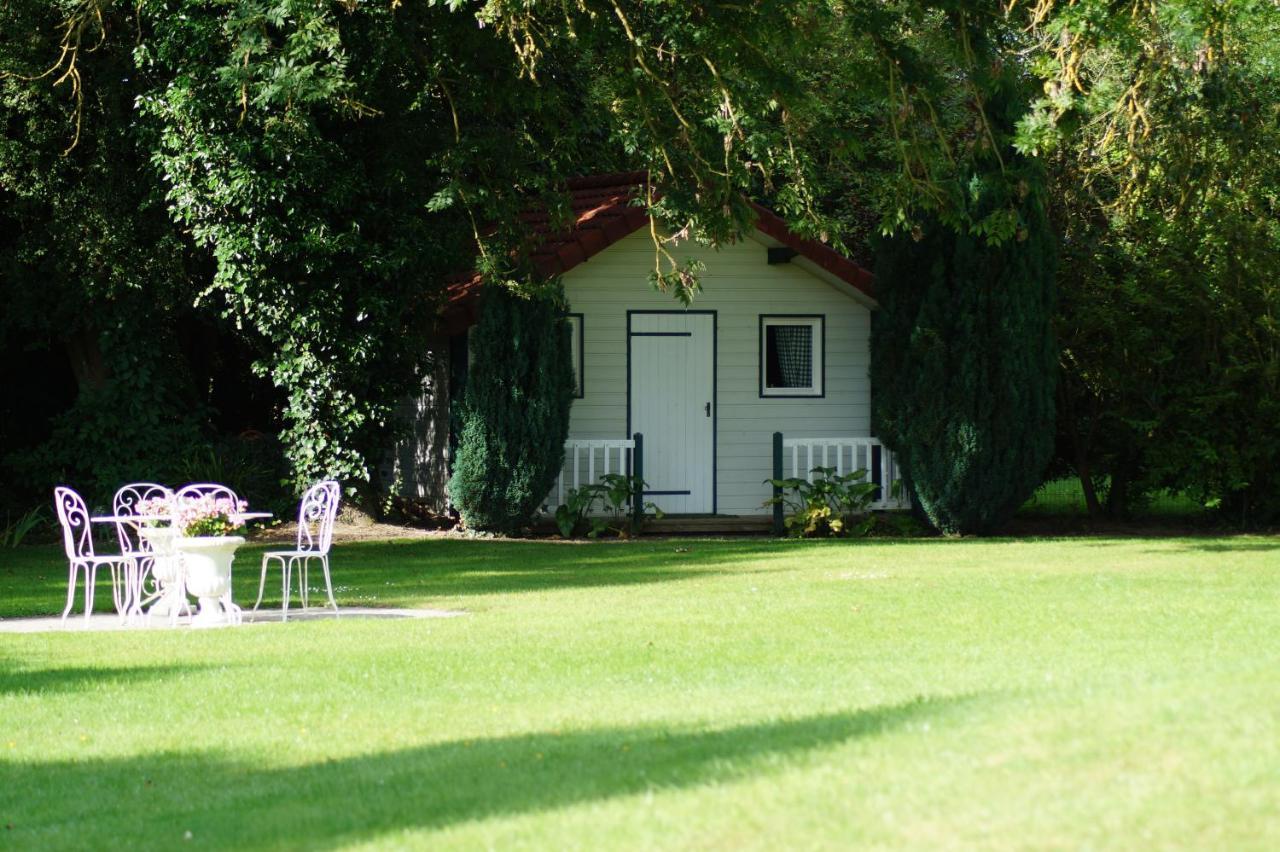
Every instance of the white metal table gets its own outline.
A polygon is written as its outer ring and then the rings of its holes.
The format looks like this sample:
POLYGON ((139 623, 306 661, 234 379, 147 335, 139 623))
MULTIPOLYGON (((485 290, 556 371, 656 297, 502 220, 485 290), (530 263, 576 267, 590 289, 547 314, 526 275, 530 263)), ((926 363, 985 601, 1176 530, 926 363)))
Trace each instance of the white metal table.
MULTIPOLYGON (((142 587, 143 573, 140 561, 131 576, 126 578, 126 619, 131 620, 143 616, 143 603, 153 602, 146 615, 168 616, 173 624, 183 608, 190 610, 184 562, 181 545, 182 539, 171 526, 173 519, 169 514, 94 515, 90 520, 97 523, 130 524, 150 549, 152 565, 151 572, 158 591, 144 601, 142 587)), ((202 596, 200 614, 194 617, 206 623, 226 623, 230 614, 221 607, 209 604, 202 596)), ((242 512, 229 515, 233 522, 240 523, 273 517, 270 512, 242 512)), ((228 564, 226 599, 230 600, 230 577, 228 564)), ((232 552, 244 539, 236 537, 232 552)))

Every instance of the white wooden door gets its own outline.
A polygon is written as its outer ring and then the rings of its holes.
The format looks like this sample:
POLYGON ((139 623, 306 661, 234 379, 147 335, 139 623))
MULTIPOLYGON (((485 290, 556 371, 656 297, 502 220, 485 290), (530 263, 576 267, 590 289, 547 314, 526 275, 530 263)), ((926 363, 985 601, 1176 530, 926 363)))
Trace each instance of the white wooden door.
POLYGON ((635 313, 629 315, 629 404, 631 433, 642 433, 644 444, 643 475, 647 483, 646 498, 667 513, 710 513, 715 511, 715 314, 687 312, 669 313, 635 313))

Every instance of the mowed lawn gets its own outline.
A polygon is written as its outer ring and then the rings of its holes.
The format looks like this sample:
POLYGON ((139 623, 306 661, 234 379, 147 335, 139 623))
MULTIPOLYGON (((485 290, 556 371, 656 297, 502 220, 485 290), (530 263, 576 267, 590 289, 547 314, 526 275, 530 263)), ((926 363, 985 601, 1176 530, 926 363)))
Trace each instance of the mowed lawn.
MULTIPOLYGON (((0 846, 15 848, 648 848, 739 849, 883 847, 1275 849, 1280 846, 1280 540, 1249 537, 1212 539, 838 542, 664 540, 587 544, 439 540, 340 545, 333 560, 339 603, 462 610, 456 619, 316 621, 235 629, 0 635, 0 846)), ((0 617, 60 610, 66 571, 55 549, 0 550, 0 617)), ((254 549, 237 558, 237 599, 257 587, 254 549)))

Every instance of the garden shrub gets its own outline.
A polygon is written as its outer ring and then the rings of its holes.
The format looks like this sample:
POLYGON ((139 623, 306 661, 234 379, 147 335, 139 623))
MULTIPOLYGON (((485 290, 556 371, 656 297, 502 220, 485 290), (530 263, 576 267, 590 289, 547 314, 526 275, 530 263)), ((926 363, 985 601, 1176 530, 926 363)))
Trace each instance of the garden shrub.
POLYGON ((899 233, 882 241, 876 270, 880 310, 873 316, 872 353, 873 416, 878 436, 897 454, 918 507, 935 527, 947 534, 988 533, 1010 517, 1040 483, 1054 447, 1056 350, 1051 329, 1055 248, 1037 181, 1023 182, 1023 198, 993 194, 976 202, 979 214, 1006 204, 1017 210, 1016 232, 1000 242, 933 220, 915 234, 899 233))
POLYGON ((994 246, 977 237, 934 223, 919 242, 904 234, 885 240, 878 269, 881 310, 874 316, 872 377, 876 426, 880 437, 898 456, 919 507, 934 526, 946 533, 988 533, 1005 520, 1034 492, 1053 451, 1056 353, 1051 332, 1053 245, 1039 199, 1023 206, 1028 219, 1025 239, 994 246))
POLYGON ((558 281, 527 295, 502 284, 486 287, 479 323, 471 330, 469 346, 473 357, 459 409, 459 445, 448 494, 468 528, 510 534, 527 525, 555 482, 562 465, 574 387, 569 327, 566 321, 564 293, 558 281))

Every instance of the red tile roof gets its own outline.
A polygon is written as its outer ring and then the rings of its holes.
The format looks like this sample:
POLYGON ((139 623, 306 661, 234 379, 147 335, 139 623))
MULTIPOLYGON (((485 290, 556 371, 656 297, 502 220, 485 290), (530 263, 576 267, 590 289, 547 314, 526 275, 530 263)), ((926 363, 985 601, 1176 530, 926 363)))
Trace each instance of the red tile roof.
MULTIPOLYGON (((581 177, 567 181, 573 222, 568 231, 554 231, 549 213, 544 209, 531 209, 520 217, 538 246, 531 255, 535 268, 548 277, 565 273, 649 223, 647 209, 634 203, 642 197, 647 178, 646 172, 641 171, 581 177)), ((873 278, 868 271, 825 244, 796 236, 777 215, 752 201, 756 216, 755 227, 765 234, 866 295, 874 298, 873 278)), ((471 325, 476 319, 476 303, 481 283, 480 274, 463 275, 449 284, 445 313, 454 327, 471 325)))

